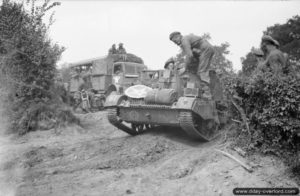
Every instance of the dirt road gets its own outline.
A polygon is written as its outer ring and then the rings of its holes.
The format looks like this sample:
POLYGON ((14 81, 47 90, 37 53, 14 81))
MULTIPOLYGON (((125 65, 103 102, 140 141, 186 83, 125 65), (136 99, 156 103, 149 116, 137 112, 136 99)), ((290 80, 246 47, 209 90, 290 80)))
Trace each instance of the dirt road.
POLYGON ((22 137, 14 138, 2 137, 0 141, 0 195, 33 196, 58 195, 98 195, 191 195, 206 195, 210 196, 231 195, 234 187, 293 187, 298 186, 285 175, 285 168, 281 162, 269 157, 251 157, 251 162, 260 165, 260 167, 254 167, 254 172, 250 173, 234 161, 214 150, 221 149, 231 153, 243 161, 248 162, 229 149, 222 143, 222 138, 218 138, 214 141, 207 143, 192 142, 181 130, 171 129, 164 130, 157 128, 138 136, 132 137, 111 126, 107 121, 104 112, 97 112, 83 115, 79 115, 84 127, 68 127, 58 131, 53 130, 32 132, 22 137))

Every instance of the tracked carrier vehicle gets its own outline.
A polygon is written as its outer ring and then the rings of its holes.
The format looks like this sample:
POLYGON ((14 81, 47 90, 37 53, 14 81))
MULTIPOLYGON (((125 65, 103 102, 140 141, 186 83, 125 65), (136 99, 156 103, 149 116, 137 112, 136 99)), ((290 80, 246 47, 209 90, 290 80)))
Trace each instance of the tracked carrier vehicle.
POLYGON ((218 112, 216 108, 216 100, 220 100, 221 89, 216 88, 219 82, 214 72, 210 73, 211 81, 212 97, 205 97, 204 95, 202 82, 197 75, 187 72, 183 72, 179 70, 170 71, 166 69, 159 79, 157 84, 158 88, 152 89, 152 88, 140 85, 129 88, 127 93, 121 95, 113 92, 106 100, 106 107, 108 110, 108 119, 110 123, 119 129, 131 135, 136 135, 151 127, 156 126, 181 127, 191 138, 208 141, 215 137, 218 131, 218 125, 220 124, 218 112))

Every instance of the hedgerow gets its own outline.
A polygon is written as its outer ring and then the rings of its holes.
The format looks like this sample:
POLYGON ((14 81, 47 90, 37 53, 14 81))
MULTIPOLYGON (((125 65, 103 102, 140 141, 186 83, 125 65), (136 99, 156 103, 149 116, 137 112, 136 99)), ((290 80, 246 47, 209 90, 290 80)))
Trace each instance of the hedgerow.
POLYGON ((240 135, 238 141, 242 146, 246 146, 249 150, 253 150, 267 154, 272 154, 279 157, 296 173, 300 174, 300 152, 299 148, 300 138, 300 75, 299 46, 300 42, 299 38, 300 16, 294 16, 282 24, 276 24, 267 28, 263 33, 271 36, 278 41, 280 45, 279 49, 285 53, 288 57, 287 65, 283 69, 283 73, 278 76, 268 72, 261 72, 256 69, 256 59, 250 51, 242 61, 243 69, 229 86, 233 93, 240 97, 240 101, 239 105, 244 109, 250 127, 248 132, 239 131, 240 135))
POLYGON ((300 147, 300 79, 294 74, 287 74, 279 76, 276 76, 269 72, 259 72, 250 77, 240 76, 232 87, 237 95, 242 98, 240 105, 244 109, 247 116, 250 127, 250 132, 240 132, 240 136, 239 139, 243 141, 242 145, 251 151, 255 151, 267 154, 271 154, 281 158, 293 171, 294 175, 296 173, 300 174, 300 162, 299 157, 300 147))
POLYGON ((41 128, 41 124, 47 122, 49 128, 53 127, 54 123, 57 126, 61 122, 60 118, 71 122, 76 121, 74 116, 64 104, 55 88, 55 77, 57 73, 56 64, 65 48, 51 42, 53 41, 47 36, 49 28, 53 22, 51 14, 49 25, 44 24, 43 18, 48 11, 60 4, 55 2, 51 3, 47 0, 43 2, 37 2, 41 5, 36 5, 37 1, 33 0, 23 3, 19 3, 5 0, 0 8, 0 66, 1 89, 6 91, 7 95, 5 99, 6 107, 6 114, 10 116, 11 130, 21 134, 41 128))

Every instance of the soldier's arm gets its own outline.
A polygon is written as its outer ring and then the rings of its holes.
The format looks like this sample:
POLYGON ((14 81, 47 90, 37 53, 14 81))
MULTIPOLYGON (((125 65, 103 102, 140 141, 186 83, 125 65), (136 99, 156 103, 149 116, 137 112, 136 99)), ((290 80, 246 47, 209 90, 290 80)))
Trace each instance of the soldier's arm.
POLYGON ((193 56, 193 52, 192 51, 190 42, 186 39, 183 39, 182 42, 182 47, 183 51, 187 57, 191 58, 193 56))
POLYGON ((185 62, 187 66, 191 61, 192 56, 193 58, 193 53, 192 51, 190 42, 186 39, 183 39, 182 42, 182 49, 184 53, 186 56, 185 62))

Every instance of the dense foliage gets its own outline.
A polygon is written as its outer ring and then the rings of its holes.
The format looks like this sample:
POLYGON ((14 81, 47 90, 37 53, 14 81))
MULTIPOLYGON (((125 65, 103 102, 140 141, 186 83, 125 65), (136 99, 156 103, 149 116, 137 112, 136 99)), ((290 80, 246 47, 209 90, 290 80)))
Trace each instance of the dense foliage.
MULTIPOLYGON (((249 77, 253 72, 255 70, 257 66, 256 67, 257 63, 257 60, 255 56, 252 52, 248 52, 245 58, 241 58, 242 64, 242 72, 244 75, 249 77)), ((250 49, 252 50, 255 48, 250 49)))
POLYGON ((220 74, 231 74, 235 73, 233 71, 232 62, 227 59, 226 56, 227 55, 230 53, 228 48, 230 47, 229 43, 225 42, 220 45, 216 45, 214 46, 215 52, 211 63, 212 67, 216 69, 216 71, 220 74))
POLYGON ((253 54, 250 51, 242 61, 243 67, 242 71, 236 79, 232 89, 242 100, 241 105, 245 111, 249 121, 251 129, 251 135, 245 135, 248 139, 248 147, 264 153, 271 153, 280 157, 288 164, 299 170, 300 166, 299 158, 300 146, 299 142, 300 130, 300 80, 299 76, 300 56, 300 39, 300 16, 295 16, 284 24, 277 24, 268 28, 264 33, 270 35, 275 39, 279 41, 281 50, 289 55, 289 63, 290 69, 279 77, 275 77, 272 73, 268 72, 253 71, 257 63, 253 54))
POLYGON ((35 0, 26 2, 26 4, 13 2, 5 0, 0 8, 0 41, 1 63, 1 87, 7 89, 9 97, 7 100, 7 110, 11 119, 11 128, 16 131, 22 133, 39 128, 40 121, 51 121, 58 122, 58 117, 64 113, 74 120, 74 116, 62 106, 61 99, 54 90, 55 88, 56 63, 59 59, 61 54, 65 49, 53 43, 47 34, 49 28, 52 23, 52 14, 48 26, 43 22, 43 18, 48 11, 60 4, 55 2, 50 5, 49 0, 45 0, 41 5, 37 6, 35 0), (28 11, 26 7, 32 8, 28 11))
MULTIPOLYGON (((276 24, 267 28, 263 33, 271 36, 280 43, 280 50, 288 54, 289 58, 289 65, 291 70, 298 72, 300 71, 300 16, 297 15, 288 20, 286 23, 282 24, 276 24)), ((242 66, 243 64, 242 70, 244 75, 249 76, 255 68, 256 66, 256 61, 255 57, 252 52, 249 52, 244 59, 243 57, 242 60, 242 66)), ((300 76, 299 73, 298 76, 300 76)))
POLYGON ((238 95, 243 98, 243 106, 255 131, 253 132, 253 136, 258 140, 255 140, 263 146, 275 146, 289 149, 294 147, 296 148, 298 144, 295 143, 296 136, 300 131, 300 81, 292 75, 288 75, 283 77, 274 77, 270 72, 264 73, 260 72, 254 77, 249 80, 240 81, 236 88, 238 95))
POLYGON ((236 141, 248 150, 261 152, 261 153, 274 155, 282 159, 288 166, 292 172, 290 173, 296 177, 298 182, 300 183, 299 175, 300 173, 300 156, 299 158, 300 147, 300 83, 299 79, 293 75, 288 75, 281 77, 274 77, 270 72, 264 73, 255 73, 255 77, 248 78, 242 77, 238 77, 236 82, 233 86, 238 96, 242 98, 240 103, 240 107, 244 108, 250 127, 250 132, 244 131, 245 128, 238 133, 239 137, 236 141))
POLYGON ((280 43, 280 49, 284 52, 288 53, 291 61, 300 61, 300 16, 296 15, 283 24, 276 24, 272 26, 267 28, 267 30, 263 33, 270 35, 280 43))

